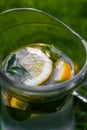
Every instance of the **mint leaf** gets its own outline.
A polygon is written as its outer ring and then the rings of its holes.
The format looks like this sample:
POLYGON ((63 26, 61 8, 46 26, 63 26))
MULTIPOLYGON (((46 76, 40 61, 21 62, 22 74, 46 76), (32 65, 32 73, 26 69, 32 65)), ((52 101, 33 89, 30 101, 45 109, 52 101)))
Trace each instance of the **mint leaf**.
POLYGON ((53 47, 48 46, 44 46, 41 50, 54 62, 56 62, 58 59, 58 54, 56 53, 51 49, 53 47))
POLYGON ((8 71, 10 67, 14 64, 16 58, 16 54, 13 54, 9 61, 8 60, 7 71, 8 71))

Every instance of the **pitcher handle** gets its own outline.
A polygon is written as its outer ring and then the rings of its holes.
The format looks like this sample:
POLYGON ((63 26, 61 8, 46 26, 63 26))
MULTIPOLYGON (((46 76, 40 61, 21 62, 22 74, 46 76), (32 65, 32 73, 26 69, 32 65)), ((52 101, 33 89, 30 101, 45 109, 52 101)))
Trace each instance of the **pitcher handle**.
POLYGON ((73 95, 77 97, 83 101, 83 102, 87 103, 87 81, 85 82, 79 87, 72 92, 72 96, 73 95))

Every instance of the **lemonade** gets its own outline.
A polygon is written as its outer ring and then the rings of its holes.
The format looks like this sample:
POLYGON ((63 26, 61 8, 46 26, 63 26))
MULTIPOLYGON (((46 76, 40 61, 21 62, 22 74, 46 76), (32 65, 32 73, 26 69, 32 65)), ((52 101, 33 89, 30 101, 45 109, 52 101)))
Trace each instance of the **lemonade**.
MULTIPOLYGON (((64 82, 74 77, 74 67, 71 60, 68 57, 58 50, 52 45, 44 44, 40 43, 36 43, 28 46, 24 46, 24 47, 10 53, 10 54, 6 59, 3 64, 3 67, 2 67, 7 77, 12 80, 16 82, 19 82, 28 87, 30 86, 37 87, 43 87, 46 85, 50 84, 54 84, 64 82)), ((25 102, 16 97, 12 95, 8 92, 7 91, 5 95, 6 97, 6 101, 5 105, 8 112, 14 119, 19 120, 25 120, 26 118, 30 118, 37 117, 36 115, 39 113, 51 113, 56 111, 61 108, 65 101, 65 97, 61 98, 60 100, 46 103, 44 102, 48 99, 46 97, 46 99, 42 97, 37 97, 31 96, 27 97, 28 103, 26 100, 25 102), (43 104, 41 104, 39 103, 43 102, 43 104), (17 113, 16 115, 14 114, 17 113), (59 105, 59 109, 58 107, 59 105)), ((20 86, 19 86, 20 88, 22 87, 20 86)))
POLYGON ((31 85, 32 86, 36 86, 48 84, 53 84, 59 82, 63 82, 67 80, 68 80, 74 76, 74 68, 72 63, 70 59, 61 52, 55 48, 55 47, 51 45, 42 44, 37 43, 39 44, 31 44, 30 46, 26 46, 15 51, 10 54, 5 61, 3 66, 7 77, 8 77, 13 80, 17 82, 20 82, 27 86, 31 85))

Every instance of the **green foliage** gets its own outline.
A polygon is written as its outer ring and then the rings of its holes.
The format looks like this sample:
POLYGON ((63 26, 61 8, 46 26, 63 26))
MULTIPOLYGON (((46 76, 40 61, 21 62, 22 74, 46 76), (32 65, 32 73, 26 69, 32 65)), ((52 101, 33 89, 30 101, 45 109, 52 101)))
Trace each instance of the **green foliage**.
POLYGON ((76 98, 74 98, 74 109, 76 121, 76 130, 87 130, 87 104, 82 102, 82 101, 76 98))
POLYGON ((15 1, 9 0, 9 2, 8 2, 5 0, 0 0, 0 12, 1 12, 8 9, 13 8, 17 8, 21 7, 19 8, 25 7, 36 8, 47 12, 58 18, 68 25, 81 35, 83 35, 81 36, 87 40, 86 29, 87 31, 87 14, 86 12, 87 0, 60 0, 62 1, 56 0, 13 0, 15 1))

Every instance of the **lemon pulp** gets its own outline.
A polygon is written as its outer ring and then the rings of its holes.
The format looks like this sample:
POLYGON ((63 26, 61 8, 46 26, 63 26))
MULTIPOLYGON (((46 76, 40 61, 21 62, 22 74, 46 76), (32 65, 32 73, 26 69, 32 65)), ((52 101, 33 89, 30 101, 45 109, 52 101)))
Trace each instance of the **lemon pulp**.
POLYGON ((28 85, 32 85, 36 86, 40 84, 49 78, 52 72, 52 60, 49 59, 40 49, 29 47, 27 47, 28 55, 25 57, 24 58, 21 62, 20 60, 22 66, 26 68, 25 69, 30 73, 30 78, 27 78, 24 82, 24 84, 28 85))
POLYGON ((60 62, 56 63, 55 71, 54 80, 57 81, 62 81, 69 80, 70 79, 72 74, 72 70, 69 64, 63 61, 58 61, 60 62))

